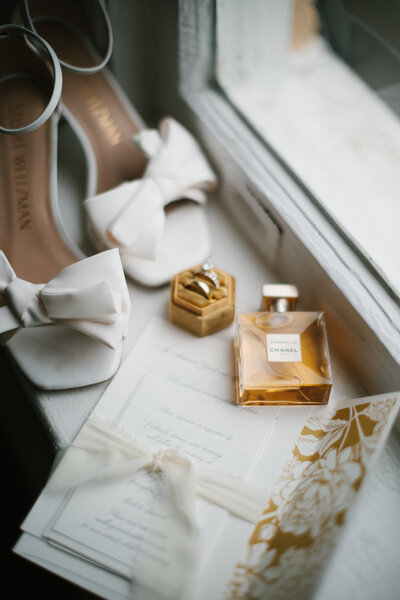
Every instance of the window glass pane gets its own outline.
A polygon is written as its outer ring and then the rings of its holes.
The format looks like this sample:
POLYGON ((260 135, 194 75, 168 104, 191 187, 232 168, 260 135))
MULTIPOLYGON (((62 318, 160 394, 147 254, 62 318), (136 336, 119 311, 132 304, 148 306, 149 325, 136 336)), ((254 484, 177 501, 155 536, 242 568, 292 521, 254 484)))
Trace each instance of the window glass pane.
POLYGON ((216 0, 217 17, 216 22, 216 72, 218 81, 235 105, 310 190, 314 196, 363 250, 396 290, 400 290, 400 62, 400 0, 278 0, 216 0))

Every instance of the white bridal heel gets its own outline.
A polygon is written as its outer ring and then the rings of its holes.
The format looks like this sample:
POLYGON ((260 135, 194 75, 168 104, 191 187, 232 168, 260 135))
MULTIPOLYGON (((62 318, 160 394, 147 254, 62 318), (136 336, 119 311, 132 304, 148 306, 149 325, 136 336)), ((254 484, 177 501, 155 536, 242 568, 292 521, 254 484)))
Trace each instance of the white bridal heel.
POLYGON ((1 207, 0 236, 0 337, 23 372, 37 386, 48 389, 77 387, 99 382, 111 377, 118 367, 130 312, 130 301, 121 263, 116 249, 79 261, 76 248, 63 229, 58 210, 56 188, 57 108, 62 86, 61 68, 53 49, 35 33, 15 25, 0 26, 0 151, 2 159, 0 166, 0 203, 1 207))
POLYGON ((63 114, 80 139, 86 153, 89 172, 86 208, 91 236, 98 249, 118 247, 126 274, 145 285, 156 286, 165 283, 176 273, 201 262, 209 256, 211 251, 210 237, 205 216, 206 192, 215 188, 216 178, 197 143, 188 131, 171 118, 163 119, 159 130, 145 130, 141 119, 110 72, 105 66, 112 53, 112 32, 110 22, 101 2, 50 1, 20 0, 20 16, 26 26, 38 32, 54 47, 63 69, 64 80, 62 96, 63 114))

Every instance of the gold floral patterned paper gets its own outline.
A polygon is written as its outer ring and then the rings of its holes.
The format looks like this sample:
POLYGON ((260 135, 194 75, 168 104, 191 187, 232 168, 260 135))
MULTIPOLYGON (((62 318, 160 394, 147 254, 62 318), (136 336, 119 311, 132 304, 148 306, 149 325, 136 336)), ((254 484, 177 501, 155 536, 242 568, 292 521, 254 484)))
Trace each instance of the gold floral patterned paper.
POLYGON ((237 565, 225 595, 230 600, 254 600, 258 599, 279 600, 310 598, 345 521, 345 517, 360 487, 372 458, 390 430, 398 408, 399 398, 395 396, 382 399, 382 396, 373 401, 354 401, 345 407, 335 409, 333 415, 309 417, 296 443, 291 457, 283 470, 268 504, 249 541, 244 561, 237 565))

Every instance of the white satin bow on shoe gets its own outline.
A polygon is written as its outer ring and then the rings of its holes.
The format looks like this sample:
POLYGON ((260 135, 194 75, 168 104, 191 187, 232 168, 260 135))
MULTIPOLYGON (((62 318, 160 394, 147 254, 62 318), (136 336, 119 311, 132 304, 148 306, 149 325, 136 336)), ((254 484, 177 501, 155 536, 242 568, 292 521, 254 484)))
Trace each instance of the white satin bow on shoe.
POLYGON ((126 183, 85 201, 91 232, 97 246, 101 248, 119 247, 125 273, 148 285, 158 285, 167 281, 178 271, 203 261, 210 253, 210 241, 203 208, 206 201, 205 190, 213 190, 216 184, 216 177, 192 135, 172 118, 166 118, 161 123, 159 132, 155 130, 143 130, 133 140, 150 160, 141 179, 126 183), (166 214, 165 206, 182 199, 192 200, 178 206, 166 214))
POLYGON ((48 284, 34 284, 17 277, 3 252, 0 253, 0 337, 8 340, 7 347, 26 375, 38 386, 47 389, 57 389, 82 386, 102 381, 110 377, 119 365, 122 347, 122 340, 126 333, 130 311, 130 300, 122 267, 117 250, 110 250, 72 264, 61 271, 48 284))

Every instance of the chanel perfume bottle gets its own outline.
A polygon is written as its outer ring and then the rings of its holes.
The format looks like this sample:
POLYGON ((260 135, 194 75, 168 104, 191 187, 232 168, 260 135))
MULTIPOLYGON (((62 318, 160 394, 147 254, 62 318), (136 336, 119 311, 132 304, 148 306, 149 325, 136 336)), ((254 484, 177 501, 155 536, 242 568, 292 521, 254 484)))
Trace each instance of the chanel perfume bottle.
POLYGON ((263 285, 262 311, 237 315, 236 357, 237 363, 237 404, 242 405, 264 405, 327 404, 331 388, 331 379, 325 320, 323 312, 295 312, 298 293, 296 286, 283 284, 263 285))

